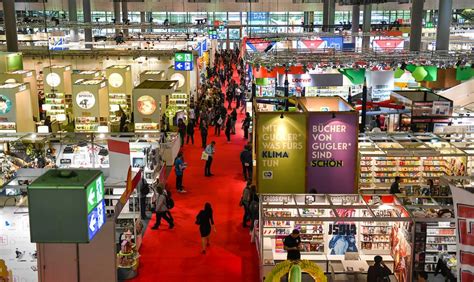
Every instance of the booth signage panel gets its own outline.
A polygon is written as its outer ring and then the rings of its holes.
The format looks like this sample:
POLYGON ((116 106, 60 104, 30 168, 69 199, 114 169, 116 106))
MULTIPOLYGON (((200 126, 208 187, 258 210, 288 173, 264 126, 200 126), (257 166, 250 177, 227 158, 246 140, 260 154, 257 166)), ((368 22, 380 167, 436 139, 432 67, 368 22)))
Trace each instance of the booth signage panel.
MULTIPOLYGON (((343 86, 343 74, 294 74, 296 75, 289 74, 288 77, 289 86, 296 87, 316 87, 339 86, 343 86)), ((278 79, 280 87, 284 85, 285 78, 285 74, 279 74, 278 79)))
POLYGON ((95 208, 94 207, 104 199, 105 192, 104 191, 104 180, 102 175, 99 177, 88 186, 86 190, 87 200, 88 212, 92 212, 90 211, 95 208))
POLYGON ((98 170, 73 170, 75 175, 63 178, 60 173, 61 170, 53 169, 48 171, 33 182, 28 188, 29 201, 31 242, 40 243, 88 243, 97 233, 103 225, 105 221, 104 194, 104 181, 102 172, 98 170), (43 203, 50 203, 46 205, 43 203))
POLYGON ((103 200, 88 214, 87 221, 89 241, 91 241, 98 232, 102 227, 104 225, 106 216, 105 207, 105 200, 103 200))
POLYGON ((357 185, 356 181, 358 128, 358 115, 355 113, 336 113, 333 119, 333 113, 309 113, 308 139, 307 166, 307 190, 316 189, 318 193, 337 193, 342 194, 354 193, 357 185))
POLYGON ((265 113, 257 116, 257 135, 258 139, 257 144, 257 151, 258 185, 260 193, 305 193, 305 157, 304 153, 306 149, 305 133, 306 129, 306 116, 302 114, 293 113, 284 113, 284 118, 280 118, 280 113, 277 112, 269 114, 265 113))

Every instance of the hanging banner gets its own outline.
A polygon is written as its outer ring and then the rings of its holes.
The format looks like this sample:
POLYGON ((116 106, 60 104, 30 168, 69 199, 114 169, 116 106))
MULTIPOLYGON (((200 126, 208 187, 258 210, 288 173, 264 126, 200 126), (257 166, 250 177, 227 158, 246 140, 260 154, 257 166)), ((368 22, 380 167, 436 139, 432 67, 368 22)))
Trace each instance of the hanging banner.
POLYGON ((338 71, 344 75, 355 85, 359 84, 363 84, 365 79, 365 70, 364 68, 356 69, 350 68, 347 68, 343 69, 339 69, 338 71))
POLYGON ((330 112, 309 113, 309 120, 307 144, 308 148, 307 155, 307 192, 316 189, 317 193, 346 194, 354 193, 357 185, 357 178, 356 174, 357 166, 358 116, 356 112, 338 113, 330 113, 330 112))
POLYGON ((373 42, 374 50, 378 52, 392 52, 396 50, 403 50, 404 46, 404 40, 402 39, 374 39, 373 42))
POLYGON ((323 48, 333 48, 336 50, 342 50, 343 44, 343 37, 341 36, 337 36, 335 37, 321 37, 320 39, 324 41, 323 48))
POLYGON ((323 43, 326 41, 319 39, 315 39, 313 40, 298 40, 297 43, 297 48, 306 49, 316 49, 321 48, 325 45, 323 43))
POLYGON ((264 52, 266 49, 267 51, 268 52, 275 44, 275 42, 273 41, 268 41, 260 39, 248 39, 246 42, 247 51, 262 52, 264 52), (270 49, 267 50, 267 47, 268 48, 270 49))
POLYGON ((301 152, 306 152, 306 115, 299 113, 291 113, 285 112, 281 118, 279 112, 273 113, 265 113, 257 115, 257 173, 257 182, 260 193, 305 193, 305 155, 301 152))
MULTIPOLYGON (((289 74, 288 77, 289 87, 320 87, 339 86, 343 86, 343 76, 340 74, 309 74, 289 74)), ((278 76, 278 84, 281 86, 284 86, 285 76, 283 73, 278 76)))
POLYGON ((450 185, 454 206, 457 231, 457 275, 458 281, 463 282, 474 281, 474 203, 474 194, 471 193, 463 189, 458 188, 452 185, 450 185))

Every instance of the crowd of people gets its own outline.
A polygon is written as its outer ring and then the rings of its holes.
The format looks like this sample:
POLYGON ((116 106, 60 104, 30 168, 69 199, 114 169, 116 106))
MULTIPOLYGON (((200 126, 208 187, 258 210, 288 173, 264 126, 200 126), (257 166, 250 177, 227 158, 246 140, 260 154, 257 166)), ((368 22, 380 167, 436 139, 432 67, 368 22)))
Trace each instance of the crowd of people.
MULTIPOLYGON (((176 188, 178 193, 186 193, 183 184, 183 178, 187 165, 184 159, 183 146, 194 146, 194 135, 196 130, 200 131, 202 152, 201 159, 205 161, 204 170, 204 177, 213 177, 212 165, 216 149, 216 142, 212 139, 209 143, 209 136, 214 132, 214 138, 218 138, 223 130, 228 144, 232 141, 232 136, 237 134, 236 126, 240 125, 244 133, 241 138, 248 139, 251 122, 251 117, 248 112, 238 124, 238 114, 244 112, 247 99, 244 66, 239 49, 234 50, 223 50, 215 53, 214 65, 206 69, 206 75, 202 76, 201 86, 197 92, 197 99, 191 102, 187 115, 187 119, 177 119, 177 127, 182 149, 178 154, 173 164, 176 177, 176 188)), ((255 185, 252 185, 252 172, 253 164, 251 143, 247 143, 240 155, 236 155, 242 164, 242 174, 246 183, 239 203, 243 209, 243 219, 242 226, 253 228, 253 223, 258 216, 258 198, 255 185)), ((156 193, 154 208, 157 220, 152 229, 158 229, 162 219, 168 222, 170 230, 174 227, 174 221, 170 211, 172 207, 167 204, 172 195, 169 190, 160 187, 156 193)), ((209 237, 214 226, 213 212, 211 203, 204 203, 204 209, 197 214, 195 223, 199 226, 199 230, 202 240, 202 254, 206 254, 206 248, 210 246, 209 237)), ((170 130, 170 125, 162 120, 163 128, 170 130)))

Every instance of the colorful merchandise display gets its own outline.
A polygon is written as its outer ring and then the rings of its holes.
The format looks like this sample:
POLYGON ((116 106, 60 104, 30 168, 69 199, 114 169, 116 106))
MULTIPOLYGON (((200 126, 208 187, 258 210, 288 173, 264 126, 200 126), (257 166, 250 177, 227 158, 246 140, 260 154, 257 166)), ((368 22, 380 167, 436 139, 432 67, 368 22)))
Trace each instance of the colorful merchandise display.
POLYGON ((262 194, 260 203, 261 217, 258 227, 256 242, 262 265, 263 276, 272 269, 275 264, 286 259, 286 252, 283 248, 283 239, 290 234, 293 229, 299 229, 302 247, 301 254, 303 260, 309 260, 315 263, 326 272, 336 271, 351 272, 351 268, 356 267, 351 261, 360 262, 364 273, 372 262, 375 255, 382 255, 387 266, 395 273, 399 281, 411 281, 412 247, 413 224, 409 212, 403 207, 398 199, 391 195, 370 196, 350 195, 326 195, 320 194, 276 195, 262 194))

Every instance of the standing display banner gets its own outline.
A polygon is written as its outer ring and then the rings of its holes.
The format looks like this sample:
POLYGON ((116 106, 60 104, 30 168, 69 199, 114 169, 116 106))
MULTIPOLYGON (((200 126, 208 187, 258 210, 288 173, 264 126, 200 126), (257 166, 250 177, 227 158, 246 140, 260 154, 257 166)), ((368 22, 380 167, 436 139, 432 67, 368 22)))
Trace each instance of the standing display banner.
POLYGON ((358 138, 358 116, 356 112, 339 112, 335 113, 327 112, 316 112, 309 113, 307 147, 308 145, 307 158, 308 162, 307 166, 307 190, 310 191, 314 189, 319 193, 346 194, 354 193, 357 188, 357 160, 358 138))
POLYGON ((450 185, 454 206, 457 231, 457 276, 460 282, 474 281, 474 206, 474 194, 471 193, 463 189, 458 188, 452 185, 450 185))
POLYGON ((264 113, 257 115, 257 175, 259 193, 305 193, 305 160, 306 142, 305 138, 306 124, 306 115, 299 113, 289 113, 285 112, 282 119, 279 112, 272 113, 264 113))

